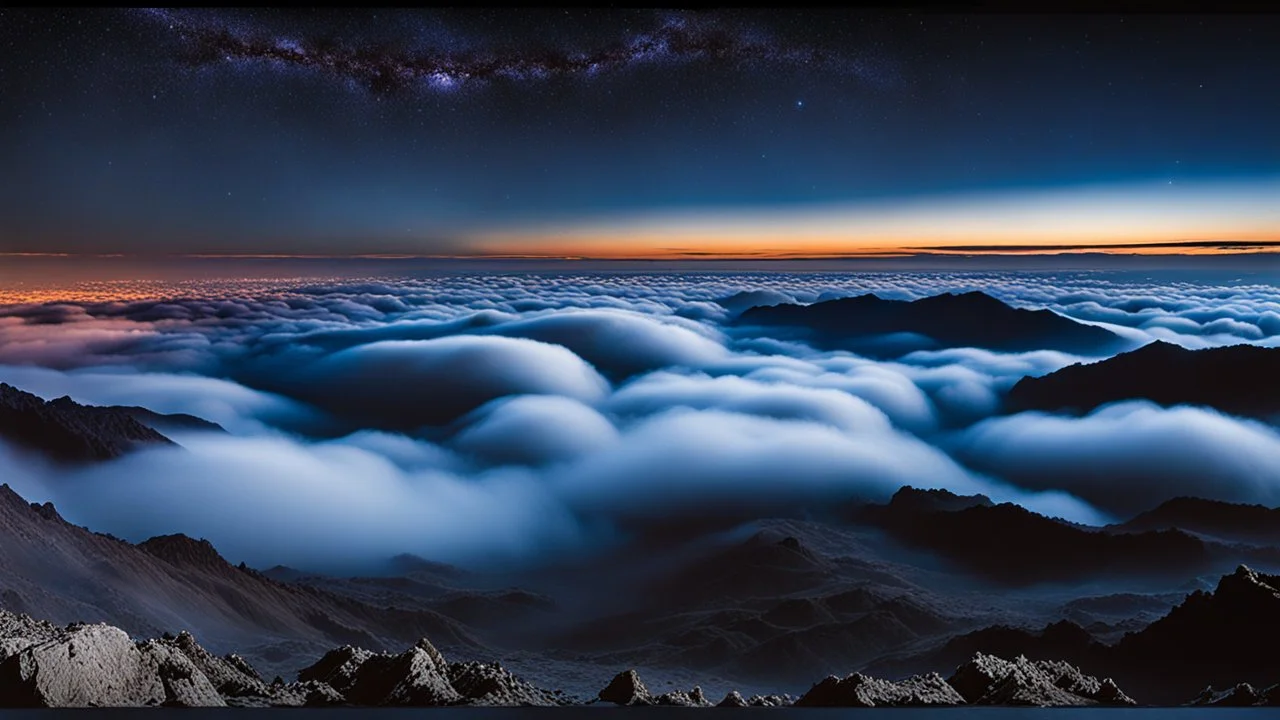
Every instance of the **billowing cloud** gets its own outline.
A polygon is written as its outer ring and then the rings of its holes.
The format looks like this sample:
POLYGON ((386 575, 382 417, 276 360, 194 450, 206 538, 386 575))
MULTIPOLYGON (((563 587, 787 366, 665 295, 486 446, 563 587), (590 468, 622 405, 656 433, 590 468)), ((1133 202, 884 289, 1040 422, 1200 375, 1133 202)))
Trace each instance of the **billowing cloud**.
POLYGON ((345 417, 377 427, 403 429, 448 423, 494 398, 519 394, 554 394, 594 403, 604 397, 610 385, 589 365, 564 347, 525 339, 464 335, 417 341, 384 341, 358 346, 326 356, 285 381, 295 395, 345 417))
POLYGON ((495 332, 511 336, 524 337, 561 345, 570 349, 607 375, 617 378, 624 378, 641 372, 670 367, 700 367, 728 356, 725 348, 710 336, 712 332, 694 323, 684 326, 672 320, 661 322, 632 313, 597 311, 578 311, 545 315, 496 328, 495 332))
POLYGON ((1208 497, 1235 502, 1280 505, 1280 433, 1272 426, 1222 415, 1207 409, 1183 406, 1166 409, 1144 402, 1125 402, 1101 408, 1081 419, 1030 412, 987 420, 962 433, 957 445, 957 455, 979 470, 990 472, 1031 490, 1061 489, 1070 492, 1119 517, 1126 518, 1176 496, 1208 497))
POLYGON ((406 551, 455 562, 531 562, 553 554, 596 549, 672 519, 726 521, 780 514, 807 517, 849 500, 883 500, 903 484, 975 492, 1085 523, 1128 515, 1179 494, 1280 505, 1277 428, 1205 410, 1124 403, 1076 419, 1036 413, 999 416, 1002 395, 1024 375, 1041 375, 1083 359, 1058 352, 1003 353, 971 348, 919 351, 886 363, 731 324, 737 311, 757 303, 806 302, 871 292, 898 299, 979 289, 1016 306, 1042 308, 1116 329, 1137 343, 1159 336, 1192 347, 1237 343, 1280 344, 1280 291, 1271 285, 1220 284, 1094 275, 1023 275, 992 273, 596 274, 563 273, 295 283, 202 282, 165 298, 132 302, 33 304, 0 308, 0 379, 49 398, 67 394, 85 403, 132 405, 205 417, 230 429, 231 437, 179 437, 182 448, 152 449, 92 468, 56 468, 12 448, 0 449, 0 473, 34 500, 53 499, 71 521, 134 539, 171 531, 207 536, 232 558, 256 564, 356 565, 406 551))
POLYGON ((453 446, 491 463, 504 464, 537 465, 567 462, 591 453, 608 449, 618 442, 620 436, 610 421, 594 409, 568 397, 536 395, 524 395, 495 400, 471 414, 468 425, 452 439, 453 446))

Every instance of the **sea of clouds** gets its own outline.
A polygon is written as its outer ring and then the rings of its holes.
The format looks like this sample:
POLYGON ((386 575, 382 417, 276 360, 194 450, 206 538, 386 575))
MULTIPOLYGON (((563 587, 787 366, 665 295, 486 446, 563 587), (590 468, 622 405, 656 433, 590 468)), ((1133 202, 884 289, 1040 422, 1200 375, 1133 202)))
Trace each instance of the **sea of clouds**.
POLYGON ((107 463, 81 468, 58 467, 13 447, 0 446, 0 476, 31 501, 52 500, 70 521, 133 540, 175 531, 210 539, 229 559, 263 567, 279 563, 323 570, 354 569, 406 551, 437 560, 477 565, 529 564, 617 546, 673 521, 729 523, 770 516, 811 517, 860 501, 883 501, 904 484, 986 495, 1080 523, 1101 524, 1122 519, 1180 494, 1280 506, 1280 434, 1276 427, 1196 407, 1163 408, 1141 401, 1117 403, 1082 416, 1002 412, 1002 396, 1018 379, 1097 359, 1050 351, 1007 353, 971 348, 913 352, 889 362, 822 350, 732 323, 736 315, 752 305, 813 301, 872 292, 895 300, 979 289, 1018 307, 1043 308, 1115 331, 1133 348, 1157 338, 1194 348, 1241 343, 1280 346, 1280 289, 1272 285, 1222 284, 1108 274, 905 273, 461 274, 411 279, 282 282, 269 290, 224 282, 202 296, 115 303, 52 303, 0 307, 0 380, 42 396, 197 415, 223 425, 229 434, 176 434, 180 447, 147 449, 107 463))

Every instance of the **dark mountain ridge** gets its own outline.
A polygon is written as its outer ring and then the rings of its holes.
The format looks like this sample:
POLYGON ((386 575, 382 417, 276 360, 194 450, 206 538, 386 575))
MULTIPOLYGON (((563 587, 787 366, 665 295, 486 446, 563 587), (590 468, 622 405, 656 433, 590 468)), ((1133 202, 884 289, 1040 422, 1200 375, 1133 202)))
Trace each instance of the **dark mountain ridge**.
POLYGON ((1163 405, 1187 404, 1209 406, 1228 413, 1257 417, 1274 417, 1280 414, 1280 348, 1266 348, 1246 344, 1196 350, 1190 350, 1164 341, 1155 341, 1140 348, 1098 362, 1072 365, 1040 377, 1025 377, 1012 387, 1007 396, 1006 405, 1010 411, 1034 410, 1086 412, 1105 404, 1128 399, 1144 399, 1163 405))
POLYGON ((854 511, 852 519, 882 528, 894 539, 910 547, 930 551, 994 582, 1017 585, 1129 576, 1181 578, 1190 573, 1207 572, 1223 562, 1232 563, 1204 541, 1176 528, 1134 532, 1109 532, 1043 516, 1011 503, 994 504, 984 496, 960 496, 944 490, 919 490, 908 486, 899 490, 886 505, 865 506, 854 511))
POLYGON ((1154 509, 1140 514, 1128 521, 1107 529, 1122 532, 1135 532, 1176 528, 1186 531, 1227 541, 1280 547, 1280 508, 1268 508, 1262 505, 1247 505, 1189 497, 1177 497, 1169 500, 1154 509))
POLYGON ((171 440, 123 410, 80 405, 66 396, 50 401, 0 382, 0 436, 28 448, 40 451, 56 460, 68 462, 91 462, 116 458, 140 446, 174 444, 171 440))
POLYGON ((975 292, 941 294, 912 301, 890 300, 870 294, 819 302, 808 305, 786 304, 753 307, 744 311, 737 320, 738 325, 788 327, 804 331, 808 339, 820 345, 833 348, 872 350, 877 344, 862 342, 872 338, 900 334, 924 335, 935 347, 975 347, 1011 351, 1054 349, 1078 352, 1097 351, 1115 344, 1120 339, 1108 330, 1078 322, 1046 309, 1034 310, 1015 308, 987 294, 975 292))

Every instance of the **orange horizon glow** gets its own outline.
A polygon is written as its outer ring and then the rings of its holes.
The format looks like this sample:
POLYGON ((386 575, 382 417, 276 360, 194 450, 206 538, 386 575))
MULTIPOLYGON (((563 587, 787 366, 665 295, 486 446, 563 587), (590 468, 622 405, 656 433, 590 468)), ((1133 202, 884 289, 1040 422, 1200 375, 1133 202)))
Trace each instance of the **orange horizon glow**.
POLYGON ((1280 176, 1230 181, 1154 182, 947 195, 806 206, 758 206, 723 208, 656 209, 641 213, 529 221, 460 232, 448 240, 449 253, 424 240, 420 250, 411 242, 388 246, 354 237, 345 242, 353 251, 333 253, 282 252, 263 241, 261 252, 245 250, 244 238, 238 250, 195 249, 184 253, 100 253, 85 255, 18 246, 0 256, 53 263, 72 258, 315 260, 662 260, 666 261, 897 258, 920 255, 1048 255, 1090 253, 1142 255, 1221 255, 1280 252, 1280 176))

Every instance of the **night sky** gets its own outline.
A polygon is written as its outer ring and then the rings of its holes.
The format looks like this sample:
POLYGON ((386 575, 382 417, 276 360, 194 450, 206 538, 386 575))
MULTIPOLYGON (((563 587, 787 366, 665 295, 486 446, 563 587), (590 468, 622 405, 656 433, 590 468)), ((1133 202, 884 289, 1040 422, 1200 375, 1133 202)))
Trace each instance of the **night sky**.
POLYGON ((622 11, 0 10, 0 253, 208 254, 673 257, 836 255, 926 249, 1162 243, 1162 252, 1275 247, 1280 235, 1280 16, 1072 15, 997 16, 893 12, 622 11))

